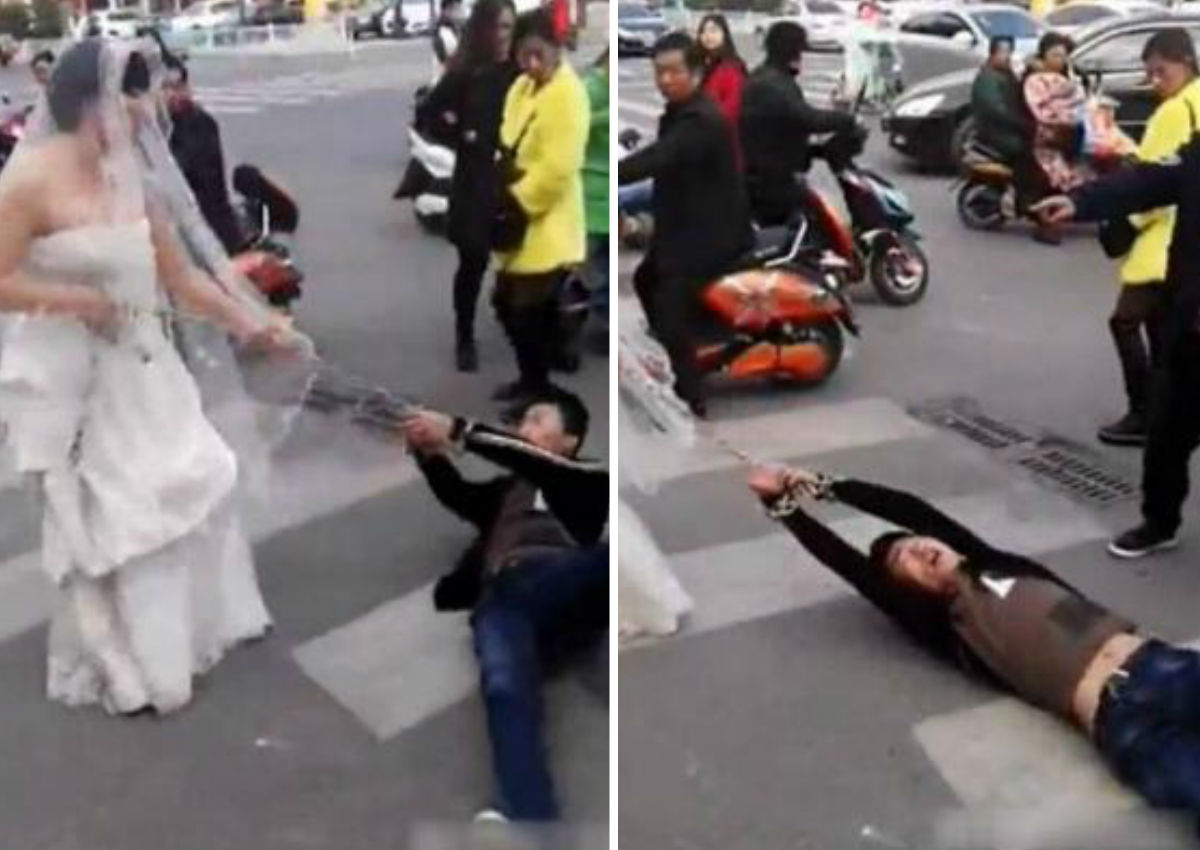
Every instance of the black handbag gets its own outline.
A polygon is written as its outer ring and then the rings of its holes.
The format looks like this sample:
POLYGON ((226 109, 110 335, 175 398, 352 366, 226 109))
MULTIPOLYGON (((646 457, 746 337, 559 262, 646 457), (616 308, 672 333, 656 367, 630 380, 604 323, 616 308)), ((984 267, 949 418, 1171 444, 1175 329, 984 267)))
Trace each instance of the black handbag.
POLYGON ((509 253, 517 250, 523 244, 529 225, 529 216, 511 191, 511 186, 519 180, 522 175, 516 164, 517 153, 537 113, 530 116, 511 148, 501 146, 498 152, 498 170, 500 177, 501 189, 492 221, 490 237, 492 249, 502 253, 509 253))
MULTIPOLYGON (((1127 216, 1121 216, 1100 221, 1097 236, 1103 251, 1108 258, 1113 259, 1122 258, 1130 252, 1140 232, 1133 224, 1127 216)), ((1189 112, 1192 135, 1197 132, 1197 122, 1195 112, 1190 101, 1184 100, 1189 112)))

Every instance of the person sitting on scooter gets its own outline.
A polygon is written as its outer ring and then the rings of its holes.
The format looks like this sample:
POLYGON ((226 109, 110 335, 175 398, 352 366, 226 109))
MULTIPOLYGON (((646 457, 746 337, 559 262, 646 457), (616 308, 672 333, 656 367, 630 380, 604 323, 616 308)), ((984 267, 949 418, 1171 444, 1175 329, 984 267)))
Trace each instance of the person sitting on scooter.
POLYGON ((163 92, 167 109, 171 119, 170 148, 196 199, 204 218, 230 256, 246 247, 247 236, 239 222, 230 199, 226 179, 225 162, 219 128, 214 117, 195 101, 190 87, 188 70, 183 61, 167 53, 164 57, 165 73, 163 92))
POLYGON ((816 108, 808 103, 797 81, 801 68, 801 57, 807 46, 807 35, 803 26, 785 20, 771 26, 765 37, 766 60, 751 75, 743 90, 739 128, 749 199, 755 222, 766 227, 787 223, 804 204, 804 192, 796 179, 810 167, 809 137, 816 134, 853 132, 857 124, 850 113, 816 108))
MULTIPOLYGON (((1021 83, 1011 66, 1015 41, 1009 36, 998 36, 990 39, 988 60, 978 73, 972 85, 970 106, 976 129, 976 141, 986 152, 1012 167, 1019 209, 1023 209, 1048 193, 1049 186, 1033 154, 1033 123, 1023 101, 1021 83)), ((1039 221, 1034 232, 1034 239, 1056 245, 1060 240, 1057 228, 1039 221)))
POLYGON ((715 103, 700 89, 704 58, 694 41, 685 33, 664 35, 652 48, 657 86, 668 104, 659 122, 657 140, 618 162, 618 185, 630 185, 652 177, 654 226, 647 254, 635 273, 634 286, 652 328, 667 351, 676 379, 676 393, 699 417, 707 414, 701 378, 696 361, 693 332, 700 291, 728 268, 754 244, 743 183, 738 170, 731 128, 715 103))

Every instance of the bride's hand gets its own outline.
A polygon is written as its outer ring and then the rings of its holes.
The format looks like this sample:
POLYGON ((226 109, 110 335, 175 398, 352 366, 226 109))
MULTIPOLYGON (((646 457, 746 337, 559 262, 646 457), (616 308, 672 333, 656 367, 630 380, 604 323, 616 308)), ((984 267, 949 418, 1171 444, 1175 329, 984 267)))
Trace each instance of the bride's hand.
POLYGON ((249 328, 238 334, 240 344, 252 351, 267 354, 284 354, 298 357, 310 352, 311 346, 306 337, 295 330, 288 321, 282 318, 274 317, 268 321, 249 328))

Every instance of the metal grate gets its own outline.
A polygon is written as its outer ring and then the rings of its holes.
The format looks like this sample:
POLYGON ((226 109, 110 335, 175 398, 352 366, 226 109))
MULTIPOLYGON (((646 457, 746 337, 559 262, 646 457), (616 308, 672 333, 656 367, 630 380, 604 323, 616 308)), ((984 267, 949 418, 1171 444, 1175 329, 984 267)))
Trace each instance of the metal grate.
POLYGON ((1104 458, 1095 451, 1059 436, 1027 428, 984 414, 973 399, 957 397, 952 399, 938 400, 910 408, 910 414, 924 423, 956 433, 998 455, 1002 461, 1013 464, 1030 474, 1035 480, 1077 500, 1102 508, 1136 498, 1140 489, 1122 473, 1110 467, 1104 458))

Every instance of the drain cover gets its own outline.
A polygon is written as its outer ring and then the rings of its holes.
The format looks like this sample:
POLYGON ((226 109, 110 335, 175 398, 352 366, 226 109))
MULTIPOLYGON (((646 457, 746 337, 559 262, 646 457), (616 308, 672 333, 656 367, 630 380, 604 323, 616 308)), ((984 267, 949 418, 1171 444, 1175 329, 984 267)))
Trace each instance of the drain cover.
POLYGON ((1101 455, 1089 448, 1059 436, 1002 420, 983 413, 975 400, 962 397, 932 401, 909 409, 910 414, 924 423, 956 433, 995 453, 1004 461, 1023 469, 1037 481, 1063 493, 1071 498, 1101 507, 1120 503, 1138 497, 1139 487, 1122 473, 1112 468, 1101 455))

